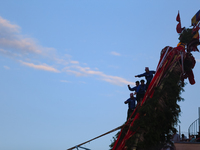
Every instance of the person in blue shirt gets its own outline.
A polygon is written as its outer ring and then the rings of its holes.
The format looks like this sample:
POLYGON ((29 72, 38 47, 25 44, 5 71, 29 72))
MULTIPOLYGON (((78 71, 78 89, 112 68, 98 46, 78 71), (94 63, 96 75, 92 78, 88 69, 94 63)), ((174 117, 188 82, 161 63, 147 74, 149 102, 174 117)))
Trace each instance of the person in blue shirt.
MULTIPOLYGON (((131 88, 129 84, 128 87, 130 91, 135 91, 135 93, 133 95, 137 94, 136 93, 136 91, 139 85, 139 81, 137 81, 135 82, 136 86, 132 88, 131 88)), ((136 99, 137 101, 137 96, 136 99)))
POLYGON ((131 88, 129 84, 128 86, 129 90, 132 91, 136 91, 138 86, 139 86, 139 81, 137 81, 135 82, 136 86, 132 88, 131 88))
POLYGON ((134 76, 137 77, 143 77, 144 76, 147 82, 146 85, 146 87, 147 89, 153 77, 153 74, 155 74, 155 71, 149 71, 149 68, 147 67, 145 67, 145 73, 134 76))
POLYGON ((190 141, 191 142, 196 142, 196 139, 193 134, 192 137, 190 141))
POLYGON ((136 94, 137 104, 140 104, 145 94, 146 90, 146 84, 144 84, 145 82, 146 81, 142 80, 139 82, 141 83, 138 87, 136 91, 136 94))
POLYGON ((133 112, 135 108, 136 104, 135 105, 136 99, 133 95, 133 93, 130 93, 130 98, 125 101, 125 102, 123 103, 128 104, 127 118, 127 121, 133 112))

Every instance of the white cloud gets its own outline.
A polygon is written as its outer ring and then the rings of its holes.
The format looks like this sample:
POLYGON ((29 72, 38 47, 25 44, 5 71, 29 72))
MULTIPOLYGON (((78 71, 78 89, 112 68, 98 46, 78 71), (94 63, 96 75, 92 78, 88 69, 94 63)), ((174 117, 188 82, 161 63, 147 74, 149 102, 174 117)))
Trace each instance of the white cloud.
POLYGON ((53 48, 49 48, 43 47, 37 44, 35 40, 32 38, 30 38, 21 34, 20 33, 20 27, 14 24, 12 24, 8 21, 0 17, 0 48, 3 49, 9 53, 6 54, 11 54, 11 56, 14 56, 10 53, 20 54, 18 55, 24 55, 35 54, 44 55, 47 53, 51 54, 49 53, 55 50, 53 48))
POLYGON ((125 85, 132 84, 133 85, 135 83, 126 80, 126 79, 116 76, 104 75, 103 78, 103 80, 111 83, 117 85, 122 85, 127 84, 125 85))
POLYGON ((121 56, 121 54, 113 51, 112 50, 111 54, 117 56, 121 56))
POLYGON ((16 25, 11 24, 10 22, 4 19, 0 16, 0 28, 6 29, 8 29, 4 31, 15 32, 19 32, 20 27, 16 25))
POLYGON ((70 81, 64 80, 60 80, 60 82, 66 83, 70 83, 70 81))
POLYGON ((22 55, 8 51, 5 50, 0 48, 0 54, 5 55, 5 56, 13 58, 18 57, 22 57, 22 55))
POLYGON ((11 67, 5 66, 3 67, 7 70, 11 69, 9 68, 11 67))
POLYGON ((75 64, 79 64, 79 62, 77 61, 70 61, 70 63, 75 64))
POLYGON ((36 65, 32 63, 28 63, 26 62, 20 61, 20 63, 29 67, 41 70, 43 70, 57 73, 61 72, 56 69, 52 67, 45 64, 41 65, 36 65))
POLYGON ((92 70, 88 67, 83 67, 76 65, 72 65, 74 66, 69 66, 64 68, 64 71, 75 74, 77 76, 85 76, 94 75, 98 75, 102 73, 99 71, 94 71, 92 70))
POLYGON ((0 38, 0 46, 4 48, 9 49, 13 51, 16 51, 17 50, 24 54, 31 53, 29 52, 34 53, 42 53, 41 49, 39 49, 39 48, 32 39, 26 38, 22 38, 16 37, 15 39, 11 39, 10 37, 10 39, 0 38))
POLYGON ((73 66, 69 66, 71 67, 65 67, 64 70, 65 71, 69 73, 75 74, 77 76, 96 76, 100 78, 101 80, 117 85, 122 85, 127 84, 125 85, 132 84, 132 85, 135 83, 131 82, 130 82, 123 78, 116 76, 107 75, 100 71, 91 70, 89 67, 73 66))
MULTIPOLYGON (((20 31, 20 27, 18 25, 12 24, 8 21, 0 17, 0 55, 3 55, 15 60, 26 66, 36 69, 52 72, 59 73, 61 72, 57 69, 53 67, 41 62, 46 60, 50 60, 58 65, 59 65, 59 68, 64 68, 63 71, 69 73, 70 73, 76 76, 85 76, 98 77, 98 79, 114 84, 119 85, 128 84, 132 84, 132 82, 127 81, 127 80, 120 77, 108 75, 100 71, 96 67, 94 70, 89 68, 90 67, 81 67, 80 62, 76 60, 72 60, 70 55, 66 54, 61 56, 57 56, 56 51, 54 48, 43 47, 43 46, 37 44, 35 40, 32 38, 22 35, 20 31), (31 62, 37 62, 37 64, 33 63, 31 62)), ((118 53, 113 51, 111 54, 117 56, 122 55, 118 53)), ((89 66, 85 63, 81 63, 85 66, 89 66)), ((61 82, 67 82, 69 81, 61 80, 61 82)), ((8 70, 8 67, 4 67, 5 69, 7 68, 8 70)))

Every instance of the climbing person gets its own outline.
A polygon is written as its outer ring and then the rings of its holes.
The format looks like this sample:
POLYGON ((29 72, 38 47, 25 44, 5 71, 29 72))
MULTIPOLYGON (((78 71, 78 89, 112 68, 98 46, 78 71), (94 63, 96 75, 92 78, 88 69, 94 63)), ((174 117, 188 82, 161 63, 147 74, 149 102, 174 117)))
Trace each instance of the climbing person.
POLYGON ((146 90, 146 84, 143 84, 146 82, 142 79, 140 82, 140 84, 137 89, 136 92, 137 105, 140 104, 145 94, 146 90))
POLYGON ((131 91, 136 91, 139 85, 139 81, 137 81, 136 80, 135 85, 137 85, 132 88, 131 89, 130 85, 128 85, 128 89, 131 91))
POLYGON ((129 98, 123 103, 128 104, 127 118, 127 121, 133 112, 135 108, 136 104, 135 105, 136 99, 133 95, 133 93, 130 93, 130 98, 129 98))
MULTIPOLYGON (((135 82, 136 86, 132 88, 131 89, 130 85, 128 85, 128 89, 131 91, 135 91, 135 93, 133 95, 137 94, 136 93, 136 91, 139 85, 139 81, 137 81, 135 82)), ((136 99, 137 101, 137 96, 136 99)))
POLYGON ((147 67, 145 67, 145 73, 134 76, 137 77, 143 77, 144 76, 146 80, 146 91, 153 77, 153 74, 155 74, 155 71, 149 71, 149 68, 147 67))

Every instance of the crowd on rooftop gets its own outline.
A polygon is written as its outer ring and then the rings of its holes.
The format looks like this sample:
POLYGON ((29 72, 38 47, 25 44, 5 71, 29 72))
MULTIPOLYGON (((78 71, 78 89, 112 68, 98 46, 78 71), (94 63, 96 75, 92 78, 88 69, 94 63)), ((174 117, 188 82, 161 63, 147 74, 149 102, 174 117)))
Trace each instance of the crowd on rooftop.
POLYGON ((190 143, 200 142, 200 132, 198 132, 198 135, 190 135, 188 139, 184 134, 181 134, 181 138, 180 135, 175 132, 174 133, 172 136, 172 137, 171 141, 175 143, 180 142, 192 142, 190 143))

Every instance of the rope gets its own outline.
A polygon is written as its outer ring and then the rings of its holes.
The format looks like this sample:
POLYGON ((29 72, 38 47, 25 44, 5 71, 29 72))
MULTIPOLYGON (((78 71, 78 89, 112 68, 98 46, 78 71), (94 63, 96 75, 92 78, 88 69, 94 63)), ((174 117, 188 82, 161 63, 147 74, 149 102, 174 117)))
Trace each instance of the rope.
POLYGON ((120 126, 114 129, 103 134, 92 139, 80 144, 75 146, 68 149, 66 150, 71 150, 75 148, 80 147, 80 146, 85 144, 96 139, 108 134, 120 129, 124 126, 123 125, 121 126, 120 126))

